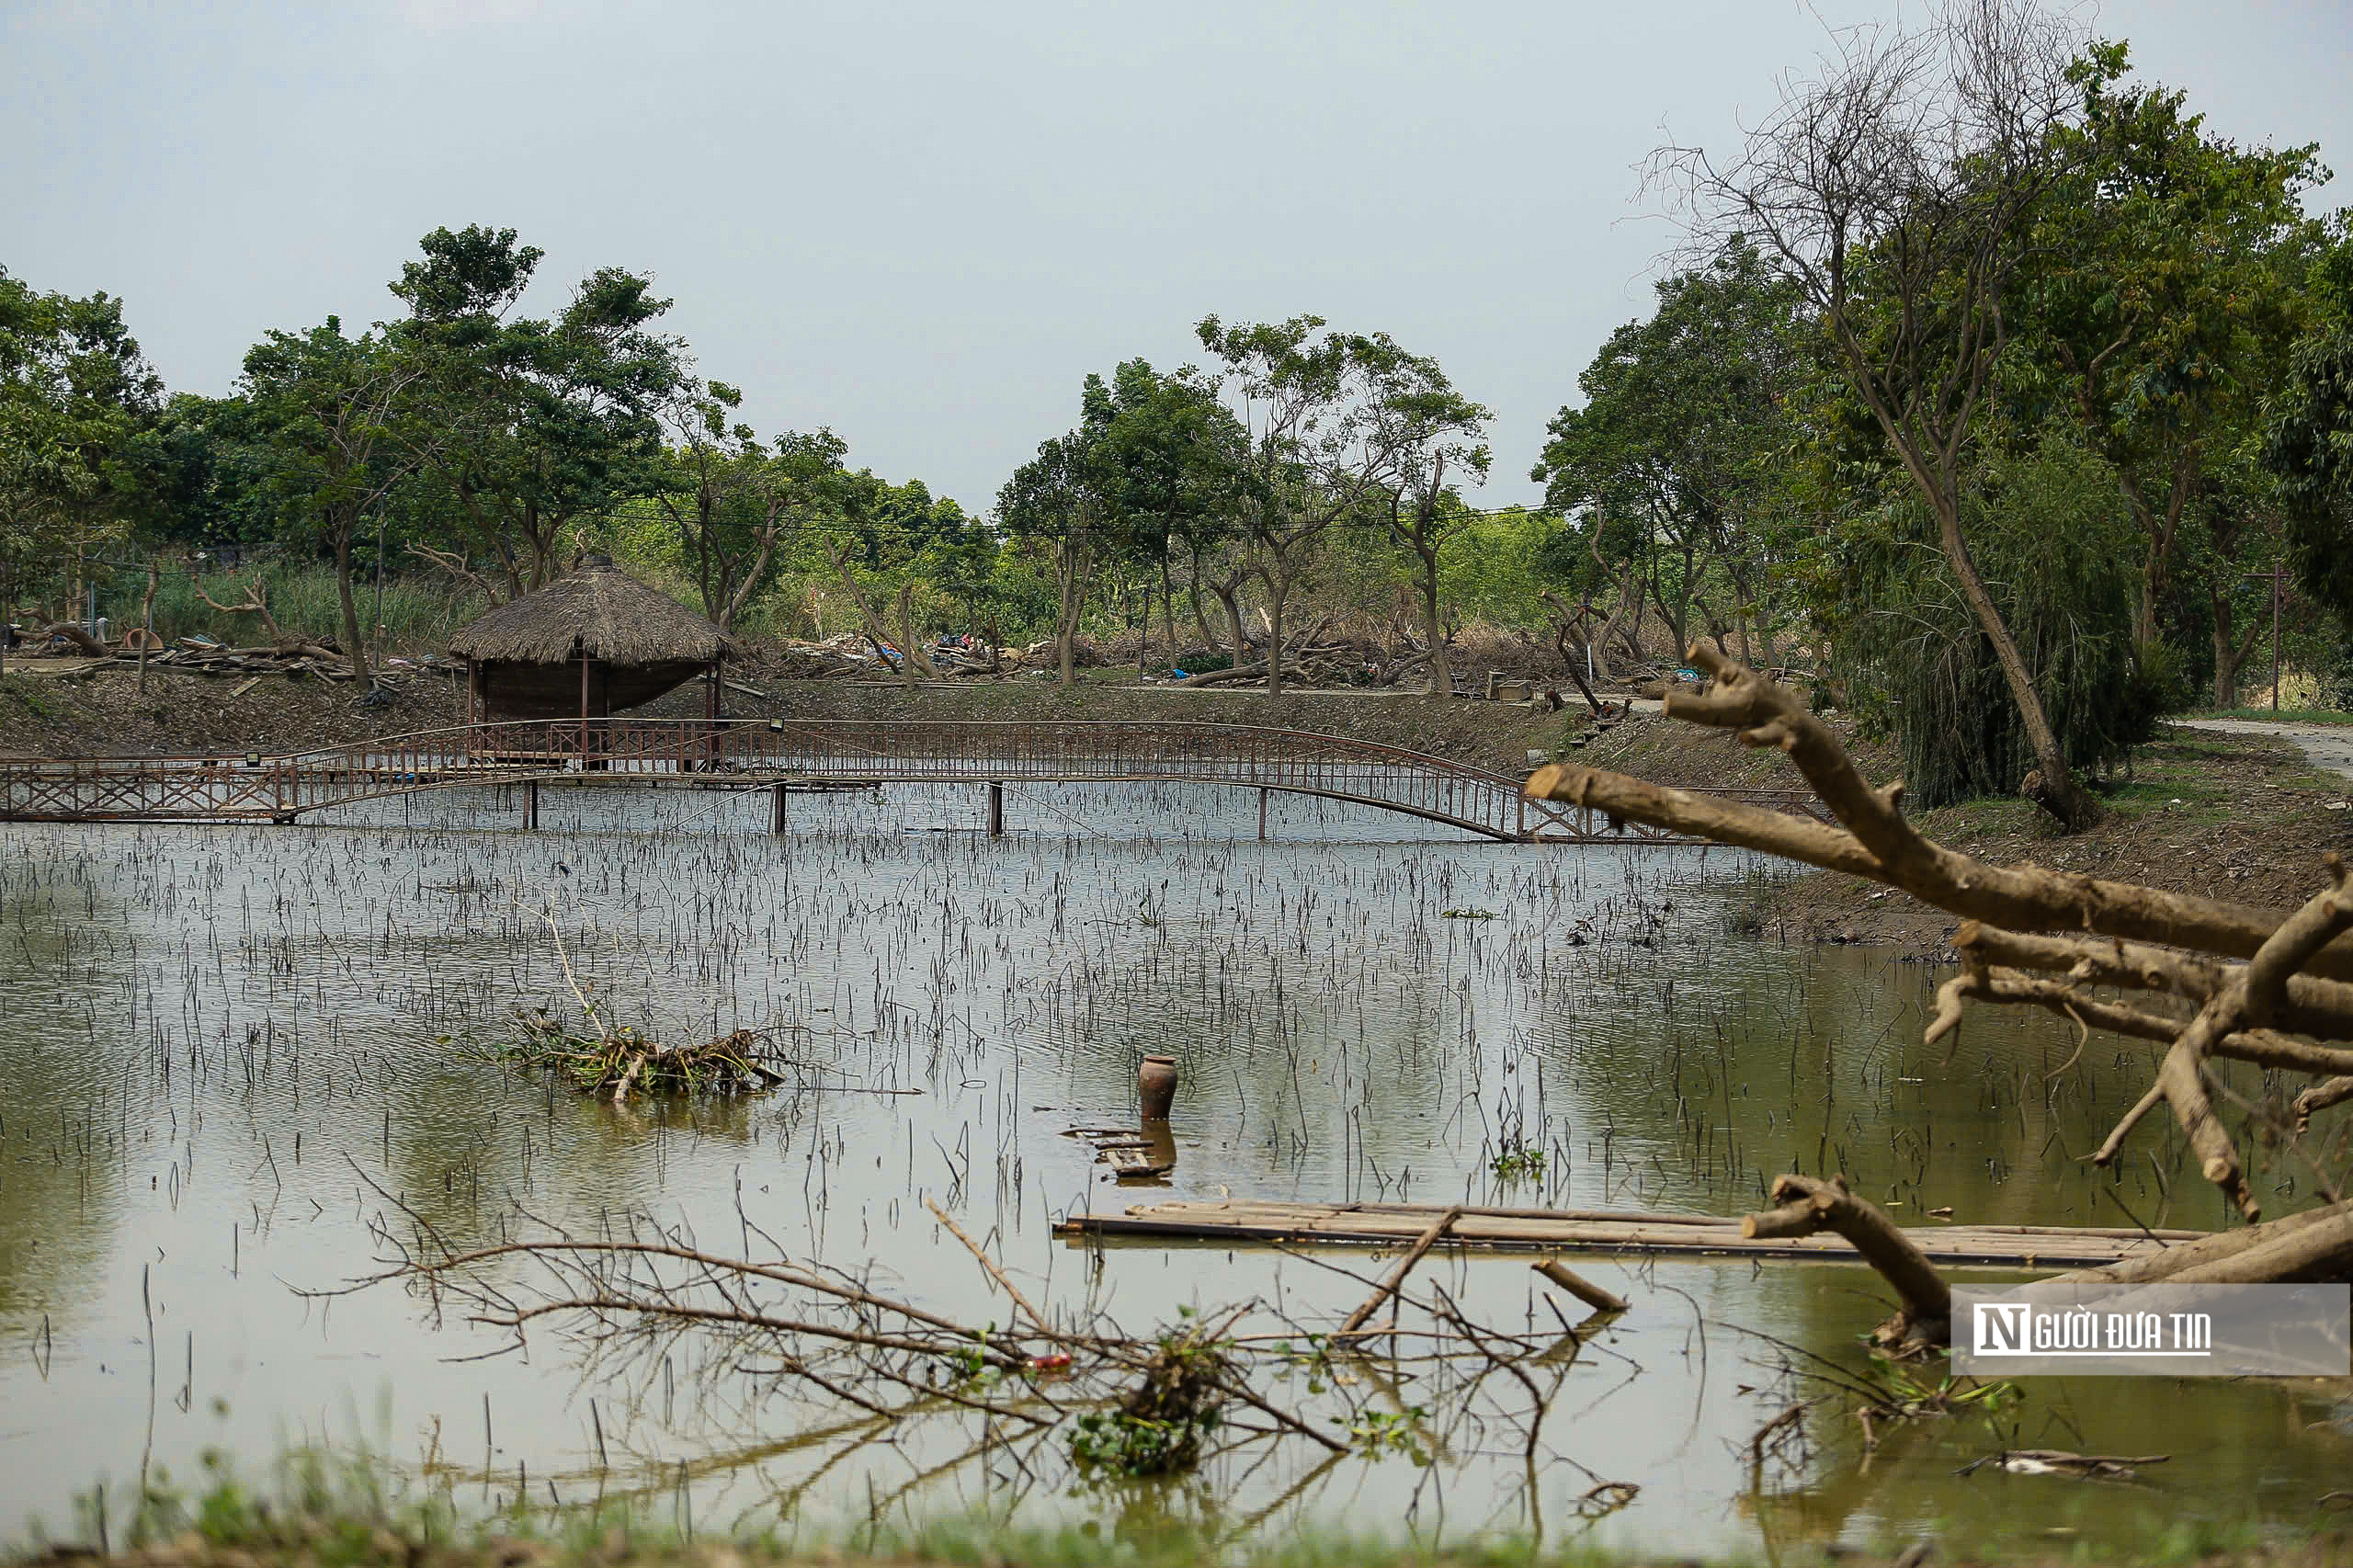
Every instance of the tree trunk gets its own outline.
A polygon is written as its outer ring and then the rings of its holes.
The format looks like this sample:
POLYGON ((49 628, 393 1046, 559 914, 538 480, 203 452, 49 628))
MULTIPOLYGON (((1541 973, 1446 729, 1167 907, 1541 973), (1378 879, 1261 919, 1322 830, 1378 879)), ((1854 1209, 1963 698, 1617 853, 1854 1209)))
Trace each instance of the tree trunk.
POLYGON ((1245 661, 1247 651, 1247 639, 1239 600, 1239 583, 1222 584, 1213 582, 1211 586, 1225 611, 1232 641, 1231 658, 1237 665, 1245 661))
POLYGON ((2234 608, 2228 589, 2211 584, 2208 589, 2212 616, 2212 640, 2215 663, 2214 697, 2216 707, 2229 709, 2238 706, 2240 673, 2265 629, 2260 619, 2241 637, 2234 637, 2234 608))
POLYGON ((1278 698, 1283 690, 1282 684, 1284 647, 1283 637, 1283 617, 1290 582, 1287 573, 1268 574, 1265 580, 1268 588, 1269 603, 1267 610, 1268 642, 1267 667, 1267 695, 1278 698))
POLYGON ((2158 638, 2156 605, 2169 580, 2170 555, 2178 531, 2178 525, 2198 472, 2197 443, 2193 442, 2174 460, 2165 512, 2161 520, 2149 506, 2138 478, 2128 465, 2120 470, 2121 486, 2150 542, 2142 573, 2142 584, 2135 624, 2135 639, 2143 643, 2154 643, 2158 638))
POLYGON ((2021 792, 2056 818, 2068 831, 2079 831, 2094 824, 2101 813, 2097 803, 2074 777, 2019 651, 1975 566, 1961 528, 1956 497, 1940 490, 1935 495, 1942 549, 1974 617, 1994 647, 2039 766, 2021 784, 2021 792))
POLYGON ((1200 584, 1197 568, 1188 583, 1188 602, 1193 619, 1203 647, 1212 654, 1221 651, 1219 640, 1211 631, 1206 619, 1199 597, 1200 584))
POLYGON ((1422 552, 1424 564, 1423 606, 1424 632, 1430 658, 1425 692, 1430 697, 1449 698, 1453 691, 1449 661, 1447 653, 1445 633, 1440 614, 1438 584, 1436 555, 1434 551, 1422 552))
POLYGON ((350 660, 354 676, 362 687, 372 687, 372 676, 365 646, 361 640, 352 584, 351 548, 352 521, 347 518, 335 531, 336 578, 344 627, 346 656, 350 660))
POLYGON ((1056 634, 1059 686, 1068 689, 1074 681, 1074 639, 1084 601, 1084 585, 1087 563, 1085 549, 1068 541, 1057 541, 1055 561, 1059 598, 1056 634))
POLYGON ((901 585, 898 602, 902 679, 905 688, 912 691, 915 684, 916 665, 915 644, 912 603, 913 583, 905 583, 901 585))
MULTIPOLYGON (((151 556, 148 571, 148 579, 142 606, 142 634, 138 669, 137 688, 143 695, 147 686, 147 668, 149 654, 154 642, 153 631, 153 611, 160 578, 160 563, 151 556)), ((5 628, 0 626, 0 642, 5 642, 5 628)), ((0 620, 5 620, 5 609, 0 608, 0 620)))

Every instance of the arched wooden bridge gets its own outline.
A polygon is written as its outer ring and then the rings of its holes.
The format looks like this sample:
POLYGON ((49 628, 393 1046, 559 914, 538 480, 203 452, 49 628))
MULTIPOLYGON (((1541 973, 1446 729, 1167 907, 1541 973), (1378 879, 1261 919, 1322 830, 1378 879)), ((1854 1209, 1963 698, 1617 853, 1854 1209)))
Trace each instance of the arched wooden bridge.
MULTIPOLYGON (((1385 810, 1502 841, 1678 844, 1678 837, 1636 824, 1611 824, 1588 809, 1524 799, 1518 779, 1432 756, 1325 733, 1202 722, 615 720, 494 722, 287 755, 0 761, 0 822, 290 822, 330 808, 430 790, 540 783, 688 783, 775 790, 774 825, 784 827, 783 792, 793 784, 990 784, 994 829, 1003 784, 1039 782, 1187 782, 1303 794, 1385 810)), ((1739 799, 1795 812, 1812 806, 1805 792, 1742 790, 1739 799)))

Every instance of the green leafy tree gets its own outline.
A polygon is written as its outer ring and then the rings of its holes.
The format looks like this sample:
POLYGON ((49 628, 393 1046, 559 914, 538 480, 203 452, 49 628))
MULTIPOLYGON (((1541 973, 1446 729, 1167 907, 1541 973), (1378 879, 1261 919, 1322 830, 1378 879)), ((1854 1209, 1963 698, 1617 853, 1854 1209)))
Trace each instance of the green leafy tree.
POLYGON ((664 481, 654 495, 659 509, 676 533, 686 562, 696 579, 708 618, 731 630, 752 598, 766 587, 790 534, 817 512, 840 504, 846 446, 827 429, 810 436, 792 431, 763 445, 749 426, 729 419, 742 401, 738 389, 716 381, 686 385, 665 412, 676 440, 665 455, 664 481))
POLYGON ((139 438, 137 460, 151 491, 157 536, 189 550, 222 543, 259 543, 276 532, 276 503, 267 487, 267 458, 249 403, 242 394, 215 398, 185 392, 173 395, 139 438))
POLYGON ((654 329, 671 301, 654 298, 649 278, 612 267, 589 274, 557 314, 544 319, 511 317, 543 254, 518 244, 514 230, 438 228, 423 239, 424 260, 407 263, 392 290, 411 312, 388 330, 415 381, 401 428, 404 442, 446 498, 456 527, 451 548, 417 547, 428 560, 478 585, 494 600, 536 589, 563 568, 567 540, 583 523, 665 482, 660 413, 688 382, 684 344, 654 329))
POLYGON ((1490 412, 1458 397, 1433 364, 1427 367, 1425 384, 1382 400, 1373 417, 1389 427, 1381 438, 1395 453, 1388 477, 1379 485, 1379 523, 1392 541, 1413 557, 1427 661, 1425 691, 1435 698, 1451 696, 1453 687, 1440 604, 1441 559, 1451 545, 1477 523, 1479 515, 1463 501, 1455 486, 1463 480, 1483 483, 1490 469, 1491 452, 1480 437, 1490 412))
MULTIPOLYGON (((1087 385, 1088 416, 1099 426, 1096 448, 1105 498, 1135 556, 1157 574, 1171 644, 1175 642, 1172 563, 1181 551, 1193 569, 1189 596, 1204 642, 1214 643, 1199 616, 1199 583, 1201 557, 1233 534, 1240 477, 1234 460, 1243 445, 1239 426, 1217 399, 1216 389, 1189 368, 1164 375, 1142 358, 1119 364, 1108 384, 1091 377, 1087 385)), ((1238 629, 1238 610, 1229 617, 1238 629)))
POLYGON ((2353 225, 2340 213, 2335 244, 2313 270, 2313 324, 2293 351, 2290 369, 2266 429, 2263 460, 2279 485, 2289 556, 2308 593, 2348 622, 2353 622, 2353 225))
POLYGON ((413 471, 413 460, 394 440, 392 426, 401 396, 419 373, 375 332, 347 338, 338 318, 331 316, 323 325, 300 334, 272 331, 246 356, 240 389, 250 412, 267 487, 291 530, 333 556, 343 626, 344 648, 363 685, 372 678, 354 593, 354 548, 363 524, 413 471))
MULTIPOLYGON (((1058 683, 1067 688, 1074 680, 1075 640, 1084 613, 1090 579, 1102 562, 1117 554, 1122 540, 1109 470, 1098 452, 1104 420, 1091 416, 1076 429, 1041 444, 1035 458, 1017 470, 999 494, 996 509, 997 524, 1017 544, 1045 556, 1051 564, 1055 597, 1053 631, 1058 683)), ((1100 378, 1089 375, 1089 394, 1100 391, 1100 378)))
POLYGON ((1654 314, 1616 330, 1579 379, 1583 406, 1563 408, 1549 426, 1549 440, 1531 473, 1553 509, 1607 516, 1618 526, 1592 529, 1588 541, 1597 562, 1615 580, 1635 575, 1655 604, 1680 649, 1691 641, 1690 613, 1712 571, 1731 585, 1744 642, 1766 590, 1774 548, 1768 522, 1774 503, 1776 458, 1797 437, 1790 408, 1792 384, 1801 374, 1796 290, 1751 244, 1735 240, 1701 267, 1662 280, 1654 314))
POLYGON ((70 553, 74 564, 72 593, 78 597, 85 558, 93 549, 127 539, 152 500, 135 459, 138 438, 161 404, 162 383, 127 328, 120 300, 99 292, 82 298, 36 290, 0 268, 0 598, 13 603, 21 574, 52 578, 55 562, 70 553))
POLYGON ((1824 334, 1848 392, 1933 517, 1947 572, 1986 640, 2017 710, 2035 764, 2018 786, 2071 830, 2090 824, 2100 807, 2075 777, 2030 665, 1974 556, 1963 504, 1985 408, 1994 395, 2041 203, 2075 173, 2061 129, 2081 111, 2075 68, 2085 40, 2072 20, 2027 0, 1950 0, 1916 28, 1893 23, 1836 33, 1820 74, 1784 81, 1779 104, 1753 127, 1736 156, 1721 162, 1697 147, 1666 147, 1654 155, 1653 175, 1675 195, 1692 231, 1713 245, 1744 235, 1796 290, 1824 334))
POLYGON ((2260 403, 2282 378, 2302 312, 2299 278, 2316 236, 2299 199, 2322 176, 2314 147, 2241 147, 2211 134, 2179 91, 2123 82, 2131 68, 2123 43, 2093 46, 2071 72, 2082 91, 2082 115, 2052 129, 2055 157, 2067 175, 2040 202, 2010 325, 2018 346, 2004 377, 2005 403, 2026 440, 2047 405, 2063 402, 2092 445, 2113 465, 2144 542, 2134 633, 2152 645, 2194 499, 2250 438, 2260 403))
MULTIPOLYGON (((2071 767, 2090 771, 2118 766, 2131 745, 2150 738, 2158 696, 2136 672, 2132 619, 2139 581, 2138 529, 2110 466, 2063 424, 2053 424, 2031 451, 1990 454, 1966 472, 1962 510, 2005 619, 2040 671, 2053 722, 2069 738, 2071 767)), ((2015 705, 2003 700, 2005 675, 1943 558, 1935 521, 1908 485, 1889 483, 1879 504, 1845 519, 1836 577, 1819 611, 1859 716, 1868 728, 1894 735, 1902 752, 1906 801, 1926 808, 1998 792, 2036 759, 2015 705)))
POLYGON ((1324 532, 1346 518, 1368 515, 1384 494, 1406 486, 1408 471, 1442 447, 1475 440, 1488 415, 1484 409, 1456 393, 1434 359, 1409 354, 1385 334, 1359 335, 1326 331, 1324 318, 1304 314, 1281 323, 1227 324, 1211 315, 1196 327, 1201 346, 1225 367, 1218 383, 1245 442, 1235 457, 1237 517, 1257 557, 1254 570, 1267 591, 1268 693, 1283 689, 1285 608, 1324 532))
POLYGON ((919 479, 893 485, 866 469, 830 482, 831 502, 811 517, 803 534, 818 563, 831 572, 858 611, 865 635, 879 648, 896 648, 900 670, 910 686, 916 675, 937 674, 917 623, 919 589, 933 585, 933 574, 944 575, 967 596, 977 596, 975 525, 953 498, 934 495, 919 479))

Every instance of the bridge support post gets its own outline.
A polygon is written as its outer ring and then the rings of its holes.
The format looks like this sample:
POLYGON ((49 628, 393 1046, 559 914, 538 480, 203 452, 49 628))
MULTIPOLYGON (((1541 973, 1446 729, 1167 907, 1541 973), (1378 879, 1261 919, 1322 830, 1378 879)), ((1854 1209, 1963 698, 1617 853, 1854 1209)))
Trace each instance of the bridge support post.
POLYGON ((1267 824, 1269 790, 1262 787, 1258 791, 1257 812, 1257 838, 1263 842, 1267 837, 1267 824))
POLYGON ((769 832, 774 835, 781 835, 787 833, 787 812, 786 790, 783 782, 779 781, 771 786, 771 809, 769 832))
POLYGON ((535 830, 539 825, 539 781, 535 778, 526 781, 526 791, 525 827, 535 830))
POLYGON ((988 833, 990 837, 996 838, 1004 836, 1004 815, 1003 785, 1001 780, 991 780, 988 785, 988 833))

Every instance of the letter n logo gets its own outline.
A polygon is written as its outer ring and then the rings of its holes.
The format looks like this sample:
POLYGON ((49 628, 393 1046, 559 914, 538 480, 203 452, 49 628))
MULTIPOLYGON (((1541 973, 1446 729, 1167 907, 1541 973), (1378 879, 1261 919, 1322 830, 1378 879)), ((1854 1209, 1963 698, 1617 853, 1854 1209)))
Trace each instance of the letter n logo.
POLYGON ((2026 1303, 1981 1302, 1972 1303, 1975 1329, 1974 1352, 1981 1354, 2026 1354, 2029 1349, 2028 1339, 2029 1306, 2026 1303))

